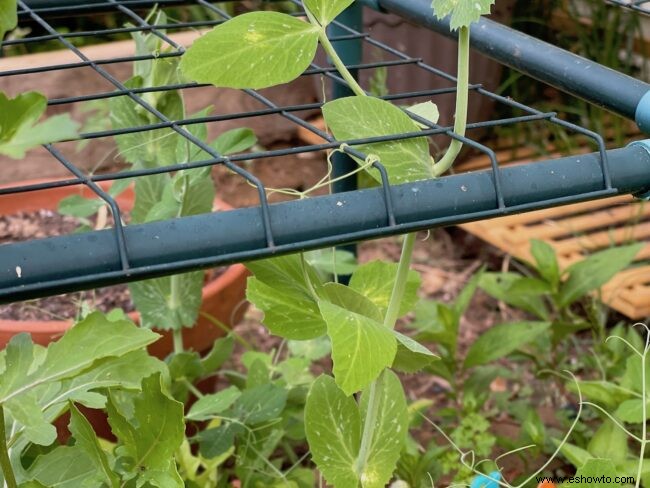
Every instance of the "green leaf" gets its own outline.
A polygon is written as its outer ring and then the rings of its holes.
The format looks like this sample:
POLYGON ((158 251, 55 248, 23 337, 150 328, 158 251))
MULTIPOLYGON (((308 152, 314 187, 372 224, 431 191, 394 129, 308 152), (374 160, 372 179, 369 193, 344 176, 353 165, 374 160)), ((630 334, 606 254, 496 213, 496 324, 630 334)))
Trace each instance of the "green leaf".
MULTIPOLYGON (((372 97, 359 97, 355 96, 331 101, 323 106, 323 116, 336 139, 342 142, 375 137, 417 132, 420 130, 416 123, 402 110, 388 102, 372 97)), ((390 183, 398 184, 433 178, 434 176, 428 141, 424 136, 405 140, 356 145, 353 147, 367 155, 376 155, 388 172, 390 183)), ((381 178, 377 171, 369 169, 369 174, 381 183, 381 178)))
POLYGON ((5 33, 13 29, 17 26, 17 4, 16 0, 0 0, 0 42, 4 39, 5 33))
POLYGON ((35 363, 31 340, 24 335, 15 336, 7 347, 6 368, 0 379, 0 404, 43 384, 70 378, 85 371, 98 361, 105 358, 121 356, 150 344, 159 338, 158 334, 137 327, 131 322, 123 320, 110 322, 103 314, 95 312, 69 330, 59 341, 51 343, 41 364, 35 363))
POLYGON ((197 421, 208 420, 227 409, 240 397, 241 393, 236 387, 232 386, 214 394, 206 395, 195 402, 186 416, 187 420, 197 421))
POLYGON ((304 0, 304 5, 314 16, 323 27, 327 26, 329 24, 339 15, 355 1, 353 0, 304 0))
POLYGON ((482 15, 490 13, 491 7, 495 2, 495 0, 433 0, 432 6, 434 10, 434 14, 441 20, 451 14, 450 22, 450 26, 452 30, 458 29, 460 27, 467 27, 472 23, 478 21, 482 15))
MULTIPOLYGON (((389 304, 397 274, 398 264, 379 261, 373 261, 359 267, 354 273, 350 280, 350 288, 357 291, 362 295, 371 300, 380 310, 382 316, 385 314, 389 304)), ((400 304, 400 308, 399 312, 400 316, 404 315, 413 309, 417 301, 417 291, 421 283, 420 275, 415 271, 409 270, 403 298, 400 304)))
POLYGON ((558 285, 560 280, 560 270, 555 251, 551 245, 544 241, 533 239, 531 242, 531 253, 536 261, 537 269, 541 276, 550 284, 554 287, 558 285))
POLYGON ((618 473, 614 464, 610 459, 590 459, 585 462, 583 466, 579 467, 574 478, 580 480, 584 479, 586 482, 566 484, 568 486, 582 488, 592 488, 597 485, 600 488, 618 488, 622 485, 613 481, 618 477, 618 473))
POLYGON ((344 393, 337 385, 334 379, 323 374, 313 384, 308 395, 305 410, 305 429, 313 460, 326 479, 329 484, 341 488, 357 488, 359 479, 354 468, 360 445, 361 435, 361 417, 355 400, 344 393))
POLYGON ((332 249, 319 249, 306 254, 307 261, 316 269, 324 273, 334 275, 335 273, 339 275, 351 275, 358 267, 356 257, 352 252, 336 249, 333 253, 332 249))
POLYGON ((327 335, 319 338, 307 341, 288 341, 288 346, 289 350, 293 356, 303 357, 311 361, 316 361, 323 358, 331 353, 331 344, 327 335))
POLYGON ((321 289, 319 293, 320 297, 332 304, 351 312, 361 315, 382 324, 384 315, 380 309, 367 297, 348 286, 342 285, 338 283, 327 283, 321 289))
POLYGON ((317 272, 307 263, 303 263, 299 255, 290 255, 246 264, 248 268, 256 275, 248 280, 247 297, 254 305, 264 313, 263 323, 273 334, 290 339, 299 340, 306 340, 316 338, 326 334, 326 325, 321 316, 315 298, 312 294, 307 278, 316 292, 321 287, 317 272))
POLYGON ((208 459, 212 459, 222 455, 233 448, 236 436, 244 431, 244 427, 238 424, 232 423, 227 423, 215 428, 211 428, 203 431, 198 434, 200 455, 208 459))
POLYGON ((487 293, 496 299, 504 302, 514 307, 531 313, 542 319, 548 318, 549 314, 544 301, 544 294, 541 294, 538 289, 532 289, 525 286, 519 286, 517 292, 510 291, 514 286, 516 291, 517 283, 521 280, 527 279, 516 273, 504 272, 502 273, 483 273, 479 280, 479 286, 487 293))
MULTIPOLYGON (((625 401, 619 405, 613 415, 618 419, 624 422, 631 423, 643 423, 643 404, 641 399, 631 399, 625 401)), ((646 405, 647 412, 650 412, 650 405, 646 405)))
POLYGON ((59 201, 58 208, 58 214, 82 218, 86 218, 95 214, 102 207, 107 203, 99 199, 92 199, 83 197, 80 195, 72 195, 59 201))
POLYGON ((237 128, 225 132, 217 137, 210 145, 221 155, 229 155, 243 152, 254 146, 257 142, 257 138, 252 129, 246 128, 237 128))
MULTIPOLYGON (((578 381, 580 389, 583 396, 590 401, 604 405, 610 411, 614 409, 621 403, 629 399, 632 395, 627 388, 623 388, 613 383, 605 381, 578 381)), ((567 389, 577 394, 577 389, 573 382, 567 383, 567 389)))
POLYGON ((421 300, 416 307, 416 320, 410 325, 413 329, 417 330, 419 338, 427 341, 439 343, 449 350, 451 356, 455 356, 456 346, 457 348, 458 331, 460 316, 451 308, 445 304, 439 302, 428 300, 421 300))
POLYGON ((362 315, 350 311, 325 301, 319 301, 319 307, 322 315, 327 325, 328 334, 332 343, 332 357, 334 365, 333 370, 336 381, 345 394, 350 395, 365 388, 369 384, 387 367, 393 364, 397 348, 397 342, 392 330, 383 326, 383 324, 362 315))
POLYGON ((609 459, 615 463, 623 462, 627 459, 629 450, 627 434, 621 429, 610 419, 606 419, 593 435, 589 442, 587 449, 595 458, 609 459))
POLYGON ((96 467, 91 458, 80 446, 61 446, 46 454, 38 456, 28 471, 29 475, 34 481, 39 482, 48 487, 65 488, 78 488, 84 485, 85 480, 92 480, 96 472, 96 467))
POLYGON ((197 319, 201 303, 202 296, 201 292, 205 278, 203 270, 171 276, 132 283, 128 286, 134 303, 141 316, 141 322, 143 327, 165 330, 177 330, 194 325, 197 319))
MULTIPOLYGON (((424 119, 432 123, 433 124, 437 124, 439 119, 439 112, 438 108, 436 104, 430 101, 418 104, 406 108, 407 111, 424 119)), ((427 129, 430 127, 428 125, 415 121, 417 125, 423 129, 427 129)))
POLYGON ((66 114, 52 117, 39 124, 38 121, 45 112, 47 105, 47 97, 37 92, 29 92, 21 94, 11 100, 2 92, 0 92, 0 153, 15 159, 22 159, 27 151, 40 145, 56 142, 76 137, 78 125, 66 114))
POLYGON ((184 440, 185 428, 183 417, 183 404, 174 400, 162 391, 161 374, 156 374, 143 380, 141 393, 133 396, 133 419, 128 419, 116 408, 112 396, 107 406, 109 423, 113 432, 121 444, 120 451, 123 465, 130 467, 131 472, 138 475, 142 483, 148 481, 156 486, 182 487, 183 483, 176 470, 174 454, 184 440))
POLYGON ((393 331, 398 341, 398 346, 395 358, 392 367, 399 371, 407 373, 414 373, 419 371, 429 365, 434 361, 439 358, 427 348, 415 340, 407 336, 396 331, 393 331))
POLYGON ((549 330, 551 324, 547 322, 528 322, 524 321, 497 325, 483 333, 471 346, 465 359, 464 366, 467 368, 485 364, 505 356, 516 350, 523 345, 533 342, 540 336, 549 330))
POLYGON ((115 473, 111 469, 107 455, 101 447, 96 435, 91 425, 88 421, 72 403, 70 409, 71 416, 69 425, 69 429, 75 440, 75 445, 81 448, 91 460, 96 469, 96 474, 92 477, 97 482, 105 484, 111 487, 115 487, 119 486, 119 479, 115 473))
POLYGON ((287 392, 285 389, 270 383, 268 383, 245 390, 236 401, 232 408, 232 415, 238 418, 247 425, 258 425, 279 418, 286 405, 287 397, 287 392))
POLYGON ((230 335, 216 340, 210 352, 200 361, 203 369, 203 374, 209 374, 218 370, 232 355, 234 348, 234 338, 230 335))
MULTIPOLYGON (((158 167, 170 165, 176 163, 177 147, 187 140, 171 129, 164 128, 154 130, 118 135, 114 137, 121 156, 137 169, 158 167)), ((120 96, 109 99, 110 117, 113 129, 125 129, 144 126, 161 121, 127 96, 120 96)), ((153 107, 171 120, 180 120, 184 118, 185 112, 182 99, 178 91, 168 90, 156 94, 155 98, 147 100, 153 107)), ((138 89, 151 86, 142 76, 135 76, 124 83, 128 89, 138 89)), ((145 178, 138 178, 138 184, 140 180, 156 179, 152 176, 145 178)), ((138 186, 136 182, 136 196, 138 186)))
MULTIPOLYGON (((579 469, 586 464, 590 460, 594 458, 588 451, 584 449, 569 443, 563 443, 560 451, 565 458, 575 467, 579 469)), ((560 445, 560 441, 555 439, 552 441, 558 446, 560 445)))
POLYGON ((253 12, 238 16, 218 26, 213 30, 196 41, 183 56, 180 67, 185 76, 200 83, 210 83, 219 87, 259 89, 290 82, 300 76, 314 59, 318 43, 318 28, 289 15, 275 12, 253 12))
POLYGON ((608 249, 591 255, 585 259, 569 267, 566 271, 569 275, 567 280, 561 285, 559 305, 564 307, 574 302, 589 292, 598 288, 607 283, 613 276, 633 262, 634 258, 643 247, 644 242, 630 245, 608 249))
MULTIPOLYGON (((378 413, 373 428, 373 435, 368 457, 361 476, 362 488, 384 488, 389 481, 395 469, 407 436, 409 417, 404 392, 397 376, 391 370, 385 370, 380 377, 377 384, 378 413)), ((368 392, 363 393, 360 405, 361 418, 366 418, 366 413, 368 406, 368 392)))

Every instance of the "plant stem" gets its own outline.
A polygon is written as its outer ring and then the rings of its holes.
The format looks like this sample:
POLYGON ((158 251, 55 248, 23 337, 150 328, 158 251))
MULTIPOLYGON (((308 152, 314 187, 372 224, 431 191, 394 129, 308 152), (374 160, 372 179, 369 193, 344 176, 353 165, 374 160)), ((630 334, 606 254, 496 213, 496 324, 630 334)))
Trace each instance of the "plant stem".
POLYGON ((173 349, 175 354, 182 353, 184 350, 182 330, 183 329, 175 329, 172 334, 173 340, 173 349))
MULTIPOLYGON (((384 325, 390 329, 394 329, 399 313, 400 305, 403 299, 416 237, 416 233, 406 234, 403 245, 397 273, 384 321, 384 325)), ((368 393, 369 397, 360 448, 355 467, 358 476, 360 477, 367 462, 371 447, 379 408, 379 399, 382 395, 378 391, 380 378, 372 382, 368 393)))
MULTIPOLYGON (((465 26, 459 29, 458 63, 456 105, 454 132, 458 135, 464 137, 466 132, 469 89, 469 64, 470 42, 470 32, 469 27, 465 26)), ((443 157, 438 163, 434 164, 434 174, 438 177, 450 169, 461 150, 463 145, 459 140, 453 139, 447 151, 443 157)))
MULTIPOLYGON (((648 352, 648 336, 642 357, 641 374, 642 382, 641 380, 642 396, 642 431, 638 467, 635 487, 638 488, 641 486, 641 478, 643 470, 645 451, 646 445, 648 441, 647 436, 647 422, 648 418, 647 415, 646 370, 646 360, 648 352)), ((650 332, 646 333, 650 334, 650 332)))
POLYGON ((198 399, 203 398, 204 396, 188 379, 184 378, 183 382, 190 392, 198 399))
POLYGON ((6 440, 4 410, 2 406, 0 406, 0 467, 2 470, 2 474, 7 488, 17 488, 17 484, 9 456, 6 440))
POLYGON ((336 50, 328 38, 326 28, 320 25, 307 8, 305 11, 311 24, 319 29, 319 39, 321 44, 339 73, 348 84, 350 89, 358 96, 367 96, 366 92, 362 88, 354 77, 347 68, 339 56, 336 50))

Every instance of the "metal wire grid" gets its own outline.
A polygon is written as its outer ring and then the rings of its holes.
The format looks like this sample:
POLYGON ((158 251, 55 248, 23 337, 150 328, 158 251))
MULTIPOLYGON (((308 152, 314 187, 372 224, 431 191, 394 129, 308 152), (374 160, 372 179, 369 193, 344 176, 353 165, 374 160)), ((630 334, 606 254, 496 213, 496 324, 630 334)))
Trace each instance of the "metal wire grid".
MULTIPOLYGON (((190 83, 132 89, 127 87, 104 69, 105 65, 181 56, 185 49, 169 37, 165 30, 208 27, 224 21, 201 21, 184 23, 150 24, 136 10, 148 7, 180 4, 173 0, 108 0, 102 3, 80 4, 70 7, 31 8, 24 0, 18 0, 20 21, 30 20, 40 26, 47 34, 5 41, 2 46, 58 41, 78 57, 79 62, 0 71, 0 77, 4 77, 89 67, 114 87, 111 91, 48 100, 49 106, 63 106, 75 103, 126 96, 159 121, 150 125, 80 134, 79 140, 90 140, 168 128, 209 155, 207 160, 148 169, 131 170, 104 174, 87 174, 64 156, 54 145, 45 145, 46 150, 74 176, 68 179, 0 189, 0 195, 35 191, 64 186, 85 185, 108 204, 114 217, 114 237, 121 264, 121 271, 61 280, 61 284, 87 284, 118 276, 129 280, 152 273, 210 266, 222 262, 218 258, 191 260, 164 267, 149 266, 146 271, 131 267, 119 204, 98 186, 98 182, 139 177, 218 165, 223 165, 256 187, 266 247, 262 252, 247 252, 220 257, 229 261, 259 258, 304 247, 305 241, 276 246, 270 216, 270 208, 263 182, 238 164, 240 162, 342 148, 348 155, 363 159, 367 157, 354 148, 358 145, 438 135, 458 140, 489 157, 496 196, 495 211, 503 214, 551 205, 598 198, 614 194, 604 141, 598 134, 558 118, 554 112, 542 112, 486 90, 478 83, 469 88, 475 93, 524 114, 501 119, 468 124, 468 131, 493 127, 540 121, 557 125, 593 140, 599 148, 602 189, 556 200, 513 206, 507 206, 503 193, 499 163, 494 151, 473 139, 455 134, 452 127, 443 127, 409 113, 418 122, 427 128, 417 132, 349 141, 337 141, 332 136, 299 117, 298 113, 320 108, 321 103, 280 106, 256 90, 243 90, 246 94, 261 103, 265 108, 259 110, 178 120, 171 120, 144 100, 143 94, 169 90, 194 89, 205 85, 190 83), (192 134, 186 127, 194 124, 215 122, 276 114, 325 139, 325 143, 275 150, 265 150, 225 157, 192 134), (168 45, 172 51, 148 56, 133 56, 109 59, 90 59, 70 41, 73 37, 103 37, 131 32, 152 33, 168 45), (135 26, 65 33, 57 32, 47 19, 52 16, 87 13, 99 9, 115 12, 128 17, 135 26)), ((402 102, 423 97, 433 98, 454 92, 455 77, 374 39, 367 33, 336 23, 345 35, 334 37, 333 41, 358 40, 391 56, 394 60, 353 65, 348 68, 359 71, 379 68, 396 69, 405 65, 414 66, 430 75, 447 80, 452 86, 446 88, 387 95, 383 99, 402 102)), ((351 234, 340 239, 360 239, 395 234, 400 225, 393 210, 393 190, 381 161, 372 164, 381 176, 387 226, 369 233, 351 234)), ((332 66, 321 66, 313 63, 302 76, 322 75, 333 83, 346 84, 332 66)), ((223 9, 204 0, 187 0, 183 5, 201 7, 226 19, 230 17, 223 9)), ((18 290, 25 292, 25 286, 1 289, 0 296, 9 297, 18 290)), ((478 215, 459 216, 463 220, 482 217, 478 215)), ((26 286, 36 289, 40 284, 26 286)), ((446 223, 431 221, 431 225, 446 223)))
POLYGON ((650 15, 650 0, 606 0, 608 3, 630 9, 634 11, 639 12, 643 14, 650 15))

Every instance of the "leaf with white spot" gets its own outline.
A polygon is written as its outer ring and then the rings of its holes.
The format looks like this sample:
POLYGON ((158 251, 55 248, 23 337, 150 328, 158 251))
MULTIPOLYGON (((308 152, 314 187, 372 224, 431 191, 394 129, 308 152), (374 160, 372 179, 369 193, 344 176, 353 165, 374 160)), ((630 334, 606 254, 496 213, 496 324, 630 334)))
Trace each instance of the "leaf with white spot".
POLYGON ((307 438, 313 459, 329 484, 333 485, 339 488, 357 488, 359 480, 354 468, 360 445, 361 433, 361 418, 356 402, 352 397, 348 397, 336 384, 333 378, 323 374, 313 384, 308 395, 305 408, 305 428, 307 438))
POLYGON ((314 58, 318 43, 318 28, 304 21, 285 14, 274 12, 253 12, 238 16, 218 26, 214 30, 197 40, 187 51, 181 61, 181 71, 190 79, 203 83, 210 83, 219 87, 259 89, 290 82, 298 77, 307 69, 314 58))
POLYGON ((454 30, 463 27, 467 27, 472 23, 478 21, 482 15, 490 13, 491 7, 495 2, 495 0, 433 0, 432 7, 436 16, 441 20, 451 14, 450 23, 450 27, 454 30))
MULTIPOLYGON (((354 96, 335 100, 324 105, 323 114, 328 126, 338 141, 350 141, 385 136, 392 136, 419 132, 420 128, 405 112, 388 102, 377 98, 354 96)), ((391 183, 397 184, 434 178, 428 142, 425 137, 415 137, 407 139, 367 144, 355 144, 353 148, 367 155, 376 155, 386 169, 391 183)), ((377 170, 369 170, 369 174, 381 183, 381 178, 377 170)))

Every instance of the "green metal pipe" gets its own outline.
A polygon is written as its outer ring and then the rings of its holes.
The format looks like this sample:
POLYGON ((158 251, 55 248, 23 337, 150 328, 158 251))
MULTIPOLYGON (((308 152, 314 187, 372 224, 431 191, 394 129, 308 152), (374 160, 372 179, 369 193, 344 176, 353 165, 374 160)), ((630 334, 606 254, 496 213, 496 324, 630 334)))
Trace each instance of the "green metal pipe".
POLYGON ((650 143, 608 151, 613 189, 605 193, 599 154, 583 155, 505 168, 500 171, 506 207, 499 208, 492 171, 482 171, 392 187, 396 226, 389 225, 386 205, 381 187, 271 205, 270 212, 276 247, 266 247, 260 208, 248 208, 126 227, 125 232, 131 270, 123 274, 112 230, 98 231, 0 246, 0 302, 4 303, 171 274, 188 270, 262 258, 279 254, 319 248, 516 213, 617 194, 642 193, 650 190, 650 143))

